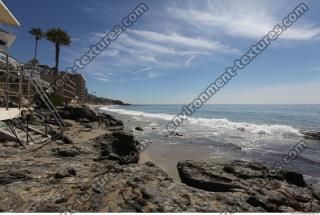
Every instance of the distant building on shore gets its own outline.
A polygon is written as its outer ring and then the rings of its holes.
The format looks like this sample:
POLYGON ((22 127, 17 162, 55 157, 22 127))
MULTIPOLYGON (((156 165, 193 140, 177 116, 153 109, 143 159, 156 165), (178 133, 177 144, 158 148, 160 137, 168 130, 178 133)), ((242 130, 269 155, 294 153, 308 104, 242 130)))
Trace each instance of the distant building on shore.
POLYGON ((70 76, 72 82, 73 81, 76 85, 76 98, 79 99, 80 103, 82 104, 86 102, 87 100, 87 92, 86 83, 85 79, 83 75, 79 73, 75 74, 71 74, 70 76))
POLYGON ((86 81, 85 80, 82 74, 77 73, 75 74, 69 73, 62 71, 57 74, 53 69, 46 65, 39 65, 40 75, 41 79, 45 80, 46 82, 50 83, 51 87, 53 87, 56 83, 56 81, 66 74, 68 74, 70 78, 63 82, 63 86, 56 91, 55 93, 63 98, 63 102, 70 104, 68 103, 78 103, 82 104, 86 103, 87 99, 86 81))
MULTIPOLYGON (((12 44, 17 36, 12 33, 14 28, 19 28, 20 24, 18 21, 4 4, 1 0, 0 1, 0 79, 0 115, 4 116, 7 115, 11 115, 18 116, 22 108, 25 108, 34 105, 32 102, 37 93, 34 84, 35 79, 37 83, 46 92, 54 92, 65 103, 75 103, 84 104, 87 100, 86 82, 82 74, 69 74, 69 79, 64 82, 62 87, 56 90, 52 90, 56 83, 66 72, 55 72, 53 69, 46 65, 40 65, 32 63, 23 64, 8 54, 8 49, 12 44)), ((9 118, 11 117, 3 117, 3 119, 9 118)))

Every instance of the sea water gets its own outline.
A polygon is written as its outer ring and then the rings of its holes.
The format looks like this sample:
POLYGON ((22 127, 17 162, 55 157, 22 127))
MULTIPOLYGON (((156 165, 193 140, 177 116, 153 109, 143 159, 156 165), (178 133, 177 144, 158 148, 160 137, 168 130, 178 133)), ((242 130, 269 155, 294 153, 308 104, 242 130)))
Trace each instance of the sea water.
POLYGON ((105 111, 121 119, 129 119, 126 124, 130 127, 141 125, 145 130, 136 134, 142 139, 147 139, 152 142, 161 142, 169 144, 191 144, 200 146, 206 146, 210 152, 209 158, 220 158, 233 160, 238 159, 260 162, 272 167, 276 162, 283 163, 284 156, 290 152, 301 140, 305 140, 307 144, 307 148, 288 164, 284 168, 288 170, 295 171, 305 174, 307 179, 313 180, 319 182, 320 174, 320 141, 304 139, 301 130, 320 130, 320 105, 206 105, 181 125, 177 130, 178 136, 172 136, 166 129, 166 124, 177 114, 181 111, 182 105, 132 105, 128 106, 112 106, 100 108, 105 111))

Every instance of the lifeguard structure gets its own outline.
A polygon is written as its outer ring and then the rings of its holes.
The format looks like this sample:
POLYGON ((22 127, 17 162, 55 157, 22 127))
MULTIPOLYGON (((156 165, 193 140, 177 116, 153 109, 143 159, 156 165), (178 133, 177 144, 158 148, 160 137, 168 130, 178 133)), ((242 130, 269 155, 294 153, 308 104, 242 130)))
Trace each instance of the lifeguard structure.
MULTIPOLYGON (((35 149, 47 144, 59 135, 52 137, 46 132, 30 127, 25 117, 34 112, 36 96, 44 104, 47 106, 46 111, 46 115, 50 115, 55 119, 62 130, 63 130, 63 121, 43 89, 48 83, 40 79, 40 75, 37 69, 37 65, 24 65, 8 54, 8 49, 12 44, 16 37, 13 32, 15 30, 20 27, 20 23, 18 21, 8 9, 1 0, 0 1, 0 139, 14 140, 18 142, 24 147, 31 150, 30 145, 37 144, 41 144, 41 146, 33 147, 35 149)), ((44 113, 38 111, 38 114, 44 113)))

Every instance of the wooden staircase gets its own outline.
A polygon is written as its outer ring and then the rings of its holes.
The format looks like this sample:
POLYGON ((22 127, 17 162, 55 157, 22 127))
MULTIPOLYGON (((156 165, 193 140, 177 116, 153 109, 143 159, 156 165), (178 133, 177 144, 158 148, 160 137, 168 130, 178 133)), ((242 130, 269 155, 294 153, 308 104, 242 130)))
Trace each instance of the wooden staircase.
POLYGON ((33 127, 24 125, 20 120, 16 119, 16 120, 5 121, 5 127, 3 123, 0 129, 0 138, 2 139, 15 141, 23 145, 24 146, 38 144, 44 144, 51 140, 51 136, 33 127))
MULTIPOLYGON (((4 55, 5 62, 0 62, 0 72, 4 78, 0 80, 0 88, 1 98, 3 99, 4 107, 0 106, 0 121, 6 124, 5 128, 0 126, 0 137, 6 138, 8 140, 13 140, 17 142, 29 151, 35 151, 56 140, 60 138, 64 130, 64 123, 59 113, 48 97, 45 90, 43 88, 43 83, 39 77, 34 75, 39 71, 36 65, 27 68, 16 60, 14 59, 6 53, 0 50, 0 54, 4 55), (24 97, 31 102, 33 97, 34 99, 36 94, 46 107, 45 109, 57 122, 60 131, 53 136, 47 134, 30 126, 26 126, 26 123, 22 116, 22 112, 33 112, 32 104, 24 104, 22 100, 24 97), (12 107, 10 104, 16 101, 17 107, 12 107), (41 145, 33 147, 29 145, 36 145, 41 143, 41 145), (24 95, 24 89, 28 89, 26 91, 27 95, 24 95), (30 89, 34 89, 32 95, 30 93, 30 89)), ((44 122, 42 126, 46 126, 44 122)))

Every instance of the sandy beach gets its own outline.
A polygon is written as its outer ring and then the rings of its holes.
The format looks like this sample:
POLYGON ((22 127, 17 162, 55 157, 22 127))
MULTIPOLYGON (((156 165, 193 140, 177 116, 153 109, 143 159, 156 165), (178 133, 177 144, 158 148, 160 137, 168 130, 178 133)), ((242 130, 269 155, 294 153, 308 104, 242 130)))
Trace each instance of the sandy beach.
POLYGON ((216 157, 211 155, 208 146, 200 144, 174 144, 176 138, 187 141, 183 136, 171 137, 151 142, 141 152, 142 140, 146 135, 147 127, 137 129, 141 124, 131 121, 126 117, 119 119, 107 114, 96 115, 94 110, 98 106, 92 106, 88 109, 84 107, 77 106, 60 108, 60 112, 68 126, 65 130, 62 138, 53 142, 42 149, 34 152, 27 151, 17 145, 3 144, 1 148, 0 158, 0 190, 4 195, 0 196, 0 211, 56 212, 69 211, 86 212, 90 211, 99 212, 175 212, 194 211, 201 212, 224 211, 316 211, 319 206, 316 187, 307 186, 301 174, 293 172, 284 172, 278 175, 276 179, 263 173, 268 169, 261 164, 242 161, 224 161, 224 157, 216 157), (292 198, 290 204, 282 200, 289 195, 304 192, 308 200, 307 204, 300 204, 300 197, 292 198), (258 196, 267 206, 258 207, 252 202, 240 198, 241 195, 246 195, 258 196), (261 177, 268 183, 275 185, 278 189, 270 190, 268 186, 250 190, 246 189, 261 184, 261 177), (103 126, 98 127, 99 117, 104 120, 103 126), (267 194, 260 195, 261 189, 267 194))
POLYGON ((149 161, 154 163, 166 172, 177 181, 181 181, 180 180, 177 169, 177 165, 179 161, 184 160, 208 161, 209 154, 207 148, 202 146, 198 147, 190 145, 184 145, 186 146, 179 145, 159 144, 157 143, 153 144, 151 143, 147 149, 141 153, 141 157, 139 163, 143 164, 144 163, 149 161))

